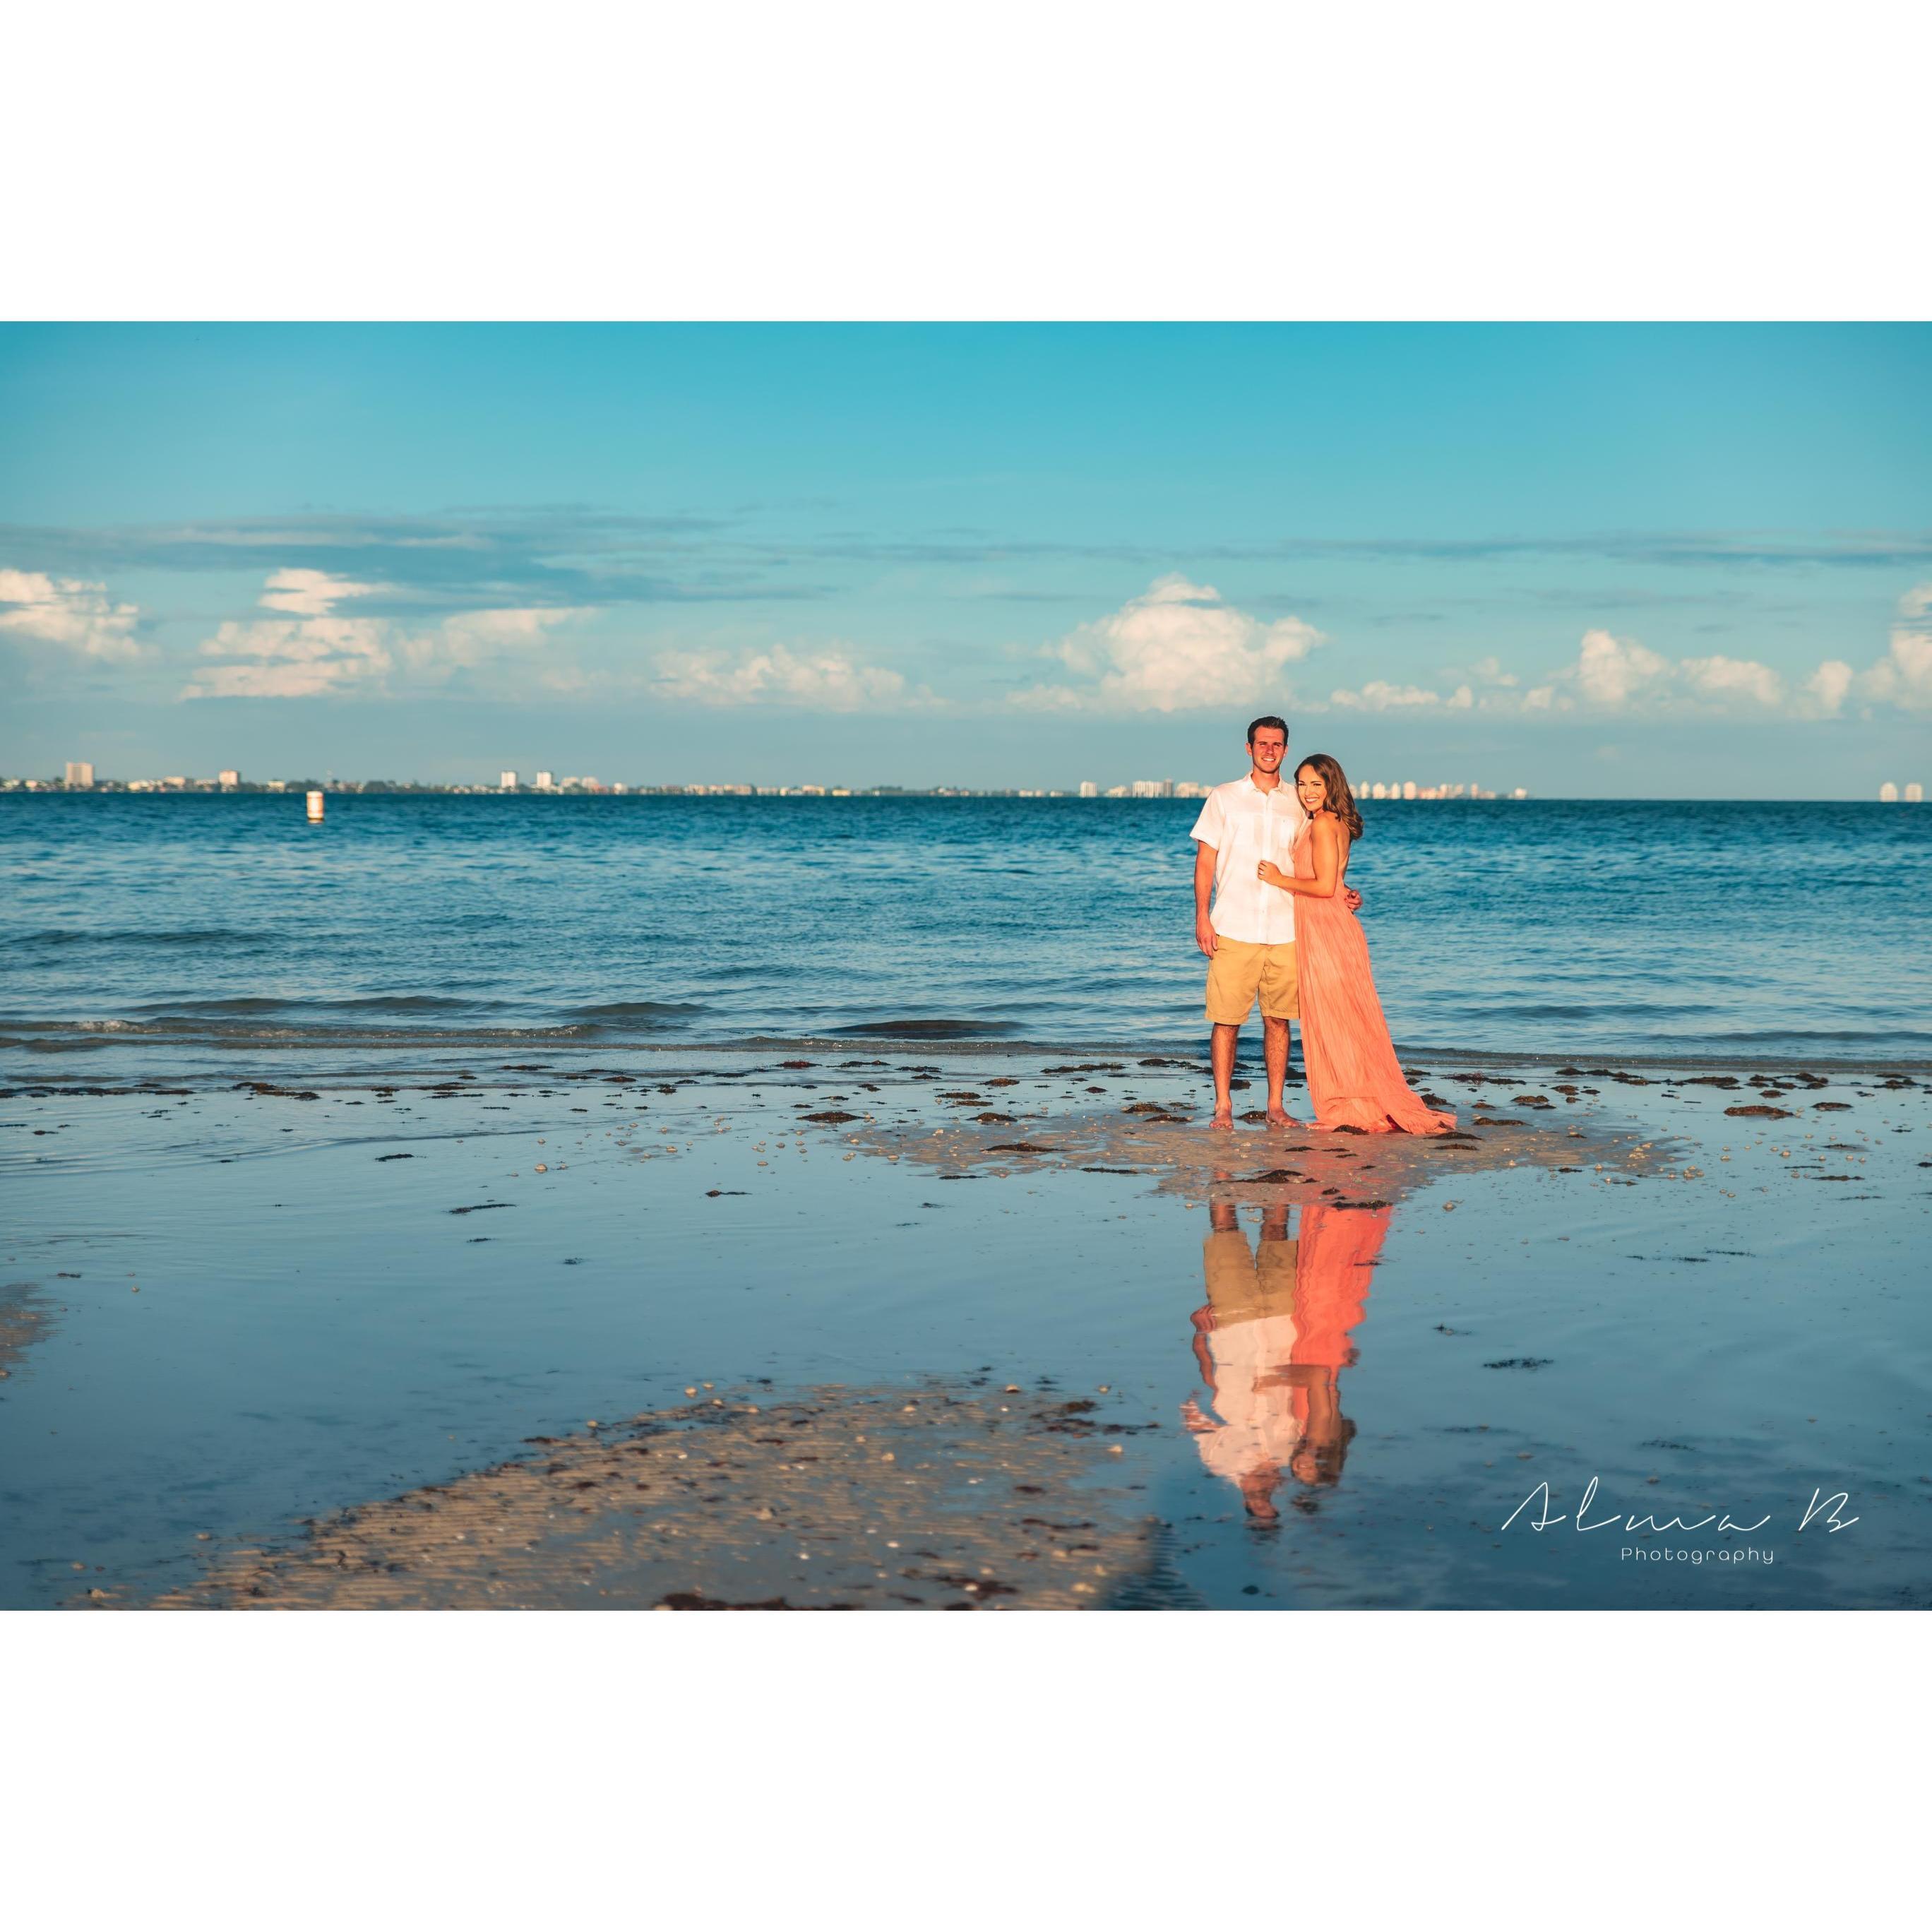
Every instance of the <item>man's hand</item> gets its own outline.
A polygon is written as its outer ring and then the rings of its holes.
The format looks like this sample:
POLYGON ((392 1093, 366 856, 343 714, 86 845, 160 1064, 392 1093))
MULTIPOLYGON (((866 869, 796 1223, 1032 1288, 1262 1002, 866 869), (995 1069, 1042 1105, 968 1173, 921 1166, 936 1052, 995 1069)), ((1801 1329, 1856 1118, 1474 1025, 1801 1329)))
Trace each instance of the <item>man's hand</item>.
POLYGON ((1342 895, 1343 903, 1352 914, 1358 911, 1362 902, 1360 893, 1353 888, 1345 889, 1342 895))
POLYGON ((1219 938, 1208 916, 1203 914, 1197 917, 1195 935, 1198 948, 1202 954, 1211 958, 1215 954, 1219 938))

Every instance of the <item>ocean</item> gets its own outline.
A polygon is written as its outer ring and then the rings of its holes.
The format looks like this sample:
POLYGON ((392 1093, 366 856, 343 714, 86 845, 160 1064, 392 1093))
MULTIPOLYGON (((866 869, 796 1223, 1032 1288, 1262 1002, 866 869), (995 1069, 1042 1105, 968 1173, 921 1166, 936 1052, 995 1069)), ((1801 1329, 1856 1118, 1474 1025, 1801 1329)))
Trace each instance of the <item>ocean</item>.
MULTIPOLYGON (((90 1061, 106 1072, 214 1070, 266 1055, 281 1070, 352 1059, 365 1069, 422 1052, 842 1042, 1187 1049, 1201 1044, 1202 963, 1191 940, 1192 801, 330 795, 324 824, 308 826, 300 795, 10 794, 0 797, 5 982, 0 988, 0 1056, 16 1078, 90 1061)), ((1352 867, 1391 1032, 1408 1053, 1899 1064, 1932 1060, 1932 815, 1913 807, 1842 804, 1499 800, 1370 803, 1352 867)))

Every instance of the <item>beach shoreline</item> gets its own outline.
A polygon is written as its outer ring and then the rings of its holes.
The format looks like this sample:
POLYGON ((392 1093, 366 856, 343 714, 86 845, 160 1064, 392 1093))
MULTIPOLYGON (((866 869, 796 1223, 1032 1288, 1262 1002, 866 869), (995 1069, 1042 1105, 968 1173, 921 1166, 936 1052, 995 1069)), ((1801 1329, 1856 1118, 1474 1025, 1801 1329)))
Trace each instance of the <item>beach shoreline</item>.
MULTIPOLYGON (((1199 1056, 842 1042, 818 1050, 591 1048, 502 1064, 438 1055, 382 1077, 320 1059, 122 1082, 7 1079, 0 1158, 20 1211, 0 1292, 2 1600, 15 1606, 232 1602, 819 1604, 1014 1608, 1145 1602, 1227 1607, 1886 1605, 1922 1600, 1929 1510, 1913 1448, 1932 1399, 1925 1319, 1906 1291, 1932 1194, 1926 1082, 1910 1069, 1654 1063, 1407 1056, 1405 1064, 1460 1116, 1448 1139, 1210 1129, 1199 1056), (1201 1278, 1204 1247, 1323 1242, 1352 1225, 1364 1288, 1332 1361, 1256 1377, 1262 1424, 1318 1435, 1308 1389, 1339 1398, 1346 1467, 1276 1474, 1266 1522, 1207 1456, 1235 1453, 1196 1343, 1242 1330, 1201 1278), (1765 1568, 1599 1556, 1600 1544, 1501 1523, 1538 1480, 1572 1503, 1592 1474, 1618 1497, 1786 1516, 1822 1484, 1857 1492, 1863 1520, 1839 1536, 1790 1532, 1765 1568), (597 1487, 562 1499, 571 1549, 490 1575, 397 1543, 380 1582, 332 1598, 320 1574, 348 1549, 342 1522, 436 1524, 511 1544, 487 1497, 532 1484, 529 1436, 597 1487), (713 1403, 787 1411, 844 1472, 836 1508, 812 1487, 822 1473, 744 1435, 708 1486, 605 1511, 610 1426, 676 1431, 713 1403), (967 1484, 963 1424, 934 1465, 961 1474, 908 1504, 896 1465, 837 1462, 897 1394, 989 1416, 1008 1467, 967 1484), (1076 1598, 1028 1518, 1094 1523, 1111 1576, 1076 1598), (878 1578, 864 1530, 932 1553, 878 1578), (1045 1427, 1070 1402, 1116 1436, 1045 1427)), ((1687 1541, 1676 1530, 1628 1539, 1657 1551, 1687 1541)))

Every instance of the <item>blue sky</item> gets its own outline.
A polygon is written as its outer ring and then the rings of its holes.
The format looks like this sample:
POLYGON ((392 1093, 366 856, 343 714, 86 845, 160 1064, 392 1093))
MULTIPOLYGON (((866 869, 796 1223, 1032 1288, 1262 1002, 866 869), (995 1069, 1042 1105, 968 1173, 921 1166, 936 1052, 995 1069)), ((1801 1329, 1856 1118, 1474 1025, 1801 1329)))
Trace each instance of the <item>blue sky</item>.
POLYGON ((1249 715, 1286 711, 1299 750, 1329 749, 1358 776, 1526 785, 1540 794, 1872 796, 1881 779, 1932 776, 1932 328, 1833 326, 120 327, 0 328, 0 771, 44 772, 79 757, 117 776, 178 771, 490 778, 504 765, 620 779, 1039 784, 1232 775, 1249 715))

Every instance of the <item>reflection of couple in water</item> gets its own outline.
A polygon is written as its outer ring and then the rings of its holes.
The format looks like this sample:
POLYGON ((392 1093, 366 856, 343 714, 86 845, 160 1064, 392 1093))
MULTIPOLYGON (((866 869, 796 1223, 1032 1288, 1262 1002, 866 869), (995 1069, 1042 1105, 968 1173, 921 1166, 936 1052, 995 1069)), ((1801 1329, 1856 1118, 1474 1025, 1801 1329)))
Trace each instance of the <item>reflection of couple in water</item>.
POLYGON ((1357 1358, 1348 1333, 1362 1318, 1372 1269, 1387 1232, 1391 1210, 1310 1204, 1300 1209, 1298 1237, 1289 1232, 1289 1205, 1277 1202, 1265 1208, 1257 1246, 1251 1250, 1232 1202, 1210 1204, 1211 1229, 1203 1246, 1207 1304, 1194 1315, 1195 1351, 1208 1391, 1208 1408, 1191 1396, 1182 1412, 1207 1468, 1236 1484, 1251 1520, 1268 1524, 1279 1520, 1274 1495, 1286 1472, 1302 1486, 1294 1500, 1312 1508, 1314 1491, 1338 1480, 1355 1426, 1340 1408, 1339 1372, 1357 1358))

